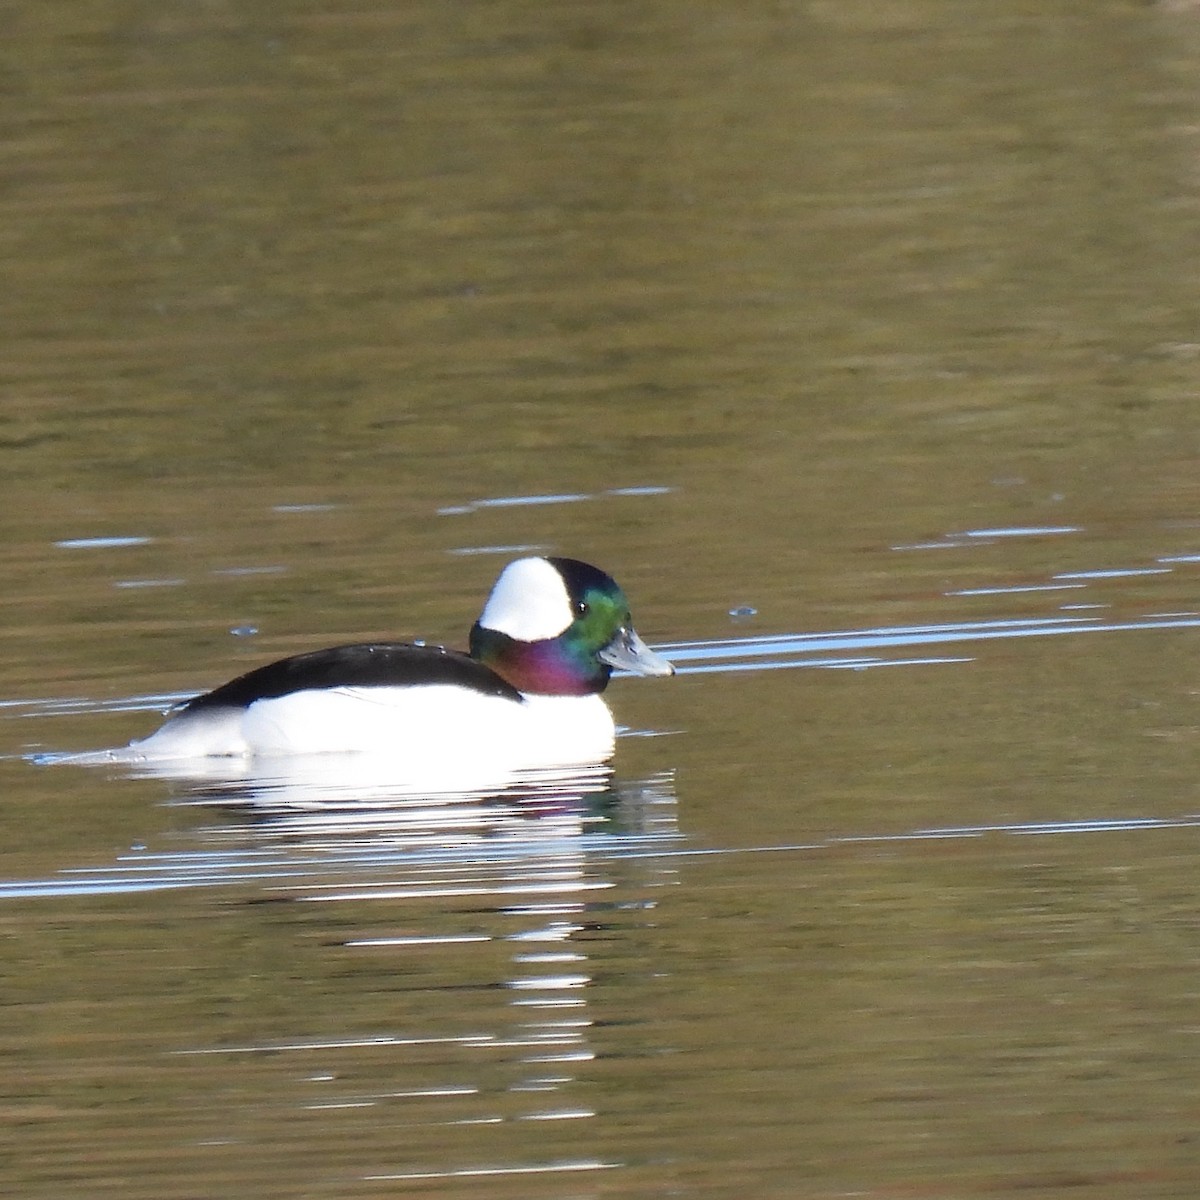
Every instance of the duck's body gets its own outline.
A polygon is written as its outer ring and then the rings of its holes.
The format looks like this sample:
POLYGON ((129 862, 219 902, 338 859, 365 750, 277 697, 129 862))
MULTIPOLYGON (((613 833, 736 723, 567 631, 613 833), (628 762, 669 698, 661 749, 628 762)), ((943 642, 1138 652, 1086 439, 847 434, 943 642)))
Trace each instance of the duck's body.
POLYGON ((627 601, 614 581, 598 569, 569 558, 527 558, 511 563, 501 574, 471 635, 469 653, 402 643, 355 644, 298 655, 262 666, 184 704, 151 737, 133 743, 121 757, 138 762, 229 756, 251 757, 346 752, 385 754, 424 768, 483 762, 508 771, 604 762, 613 752, 615 731, 612 717, 601 695, 615 666, 646 675, 671 675, 673 667, 647 648, 632 628, 627 601))

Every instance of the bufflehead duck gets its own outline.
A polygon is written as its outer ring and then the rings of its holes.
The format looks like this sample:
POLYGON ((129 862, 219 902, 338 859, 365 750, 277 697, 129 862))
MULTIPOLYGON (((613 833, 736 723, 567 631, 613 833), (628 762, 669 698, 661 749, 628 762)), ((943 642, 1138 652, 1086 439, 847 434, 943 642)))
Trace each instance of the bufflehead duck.
POLYGON ((615 580, 594 566, 566 557, 530 557, 511 562, 499 576, 470 635, 469 654, 432 646, 397 643, 353 644, 301 654, 261 666, 181 705, 154 734, 110 755, 109 761, 144 762, 227 756, 271 756, 362 751, 425 764, 488 763, 509 771, 605 762, 614 752, 613 717, 601 696, 615 667, 648 677, 672 675, 675 667, 647 647, 632 626, 628 602, 615 580))

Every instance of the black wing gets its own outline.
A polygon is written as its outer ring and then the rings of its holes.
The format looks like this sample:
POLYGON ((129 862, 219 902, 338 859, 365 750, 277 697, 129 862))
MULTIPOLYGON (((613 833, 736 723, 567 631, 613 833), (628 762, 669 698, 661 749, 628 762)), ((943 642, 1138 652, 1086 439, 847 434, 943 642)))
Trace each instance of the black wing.
POLYGON ((272 699, 298 691, 346 687, 448 685, 464 687, 483 694, 520 701, 521 694, 490 669, 462 653, 437 646, 421 646, 399 643, 372 643, 341 646, 293 656, 259 667, 185 703, 179 711, 184 714, 212 708, 247 708, 256 701, 272 699))

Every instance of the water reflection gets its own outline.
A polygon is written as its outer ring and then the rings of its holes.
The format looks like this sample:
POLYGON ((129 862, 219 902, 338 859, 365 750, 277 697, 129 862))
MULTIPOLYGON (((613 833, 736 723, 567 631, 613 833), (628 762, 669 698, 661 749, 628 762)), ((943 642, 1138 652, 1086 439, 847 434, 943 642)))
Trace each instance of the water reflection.
POLYGON ((138 847, 107 868, 66 868, 52 878, 0 884, 0 897, 123 892, 255 882, 275 891, 307 889, 304 900, 505 895, 511 891, 510 875, 517 868, 544 871, 547 862, 572 862, 561 888, 542 878, 537 891, 592 891, 608 885, 583 876, 583 863, 662 851, 679 840, 673 779, 669 772, 639 781, 619 781, 605 768, 593 768, 572 776, 542 777, 484 793, 403 794, 381 776, 367 789, 368 762, 359 762, 358 792, 344 778, 330 788, 326 774, 342 756, 317 756, 294 763, 290 775, 176 780, 167 804, 194 809, 207 818, 177 837, 187 844, 167 852, 138 847))
MULTIPOLYGON (((216 925, 232 920, 253 940, 268 923, 273 954, 282 923, 292 930, 293 953, 307 956, 303 984, 279 970, 268 975, 273 990, 312 986, 322 999, 316 1010, 285 1002, 287 1017, 249 1022, 234 1036, 225 1020, 202 1020, 177 1028, 164 1050, 171 1076, 226 1087, 228 1079, 265 1074, 291 1081, 269 1092, 271 1104, 336 1122, 341 1111, 383 1129, 374 1150, 352 1168, 362 1181, 572 1174, 617 1168, 622 1162, 590 1152, 588 1127, 602 1118, 591 1076, 601 1049, 594 1036, 613 1016, 593 1012, 593 997, 639 930, 653 920, 660 890, 677 882, 677 866, 656 854, 680 843, 672 775, 627 781, 599 769, 568 779, 541 778, 487 794, 388 796, 384 779, 357 795, 344 777, 331 789, 324 762, 294 765, 287 777, 170 780, 167 804, 192 821, 185 830, 158 835, 158 845, 125 853, 106 867, 65 868, 45 878, 0 885, 2 899, 123 897, 128 904, 141 892, 216 889, 216 925), (345 996, 333 1022, 331 993, 345 996)), ((245 1113, 235 1105, 218 1112, 204 1144, 237 1146, 244 1138, 245 1113)), ((195 950, 199 962, 210 952, 203 936, 195 950)), ((355 785, 367 779, 363 761, 355 785)))
MULTIPOLYGON (((356 1164, 362 1180, 407 1180, 590 1172, 624 1166, 617 1158, 589 1155, 586 1126, 602 1118, 590 1077, 601 1050, 594 1035, 613 1015, 593 1012, 593 997, 607 970, 601 963, 653 918, 659 890, 676 882, 676 867, 656 853, 679 843, 673 780, 664 774, 636 782, 592 778, 573 789, 549 787, 501 794, 356 806, 344 793, 286 806, 273 786, 177 781, 171 803, 190 807, 201 820, 172 852, 127 854, 106 870, 62 871, 58 877, 0 888, 5 898, 249 884, 252 896, 294 913, 303 905, 304 943, 317 946, 324 988, 352 978, 355 996, 386 995, 387 1002, 342 1014, 332 1030, 323 1011, 294 1019, 288 1035, 268 1022, 266 1036, 230 1039, 221 1021, 182 1034, 166 1055, 184 1074, 221 1079, 265 1069, 302 1082, 286 1102, 298 1112, 333 1114, 346 1110, 375 1110, 390 1129, 385 1159, 356 1164)), ((238 1139, 236 1106, 213 1139, 238 1139)))
MULTIPOLYGON (((146 760, 115 764, 129 777, 157 778, 181 783, 180 795, 193 797, 201 804, 242 805, 260 814, 295 811, 360 813, 369 808, 396 815, 411 810, 440 828, 443 816, 483 804, 491 807, 508 802, 528 813, 573 808, 611 788, 613 772, 609 763, 583 764, 568 767, 485 772, 451 761, 438 762, 436 771, 415 780, 402 754, 353 752, 268 757, 214 756, 172 760, 146 760)), ((65 756, 61 762, 93 765, 92 756, 65 756)))

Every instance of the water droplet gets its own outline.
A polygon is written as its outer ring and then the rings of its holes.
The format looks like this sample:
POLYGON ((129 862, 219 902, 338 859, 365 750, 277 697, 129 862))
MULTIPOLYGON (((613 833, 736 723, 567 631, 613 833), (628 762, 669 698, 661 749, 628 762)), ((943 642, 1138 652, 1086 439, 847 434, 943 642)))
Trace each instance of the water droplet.
POLYGON ((246 624, 232 627, 229 631, 232 636, 239 637, 251 637, 256 635, 259 631, 256 626, 246 624))
POLYGON ((728 615, 735 620, 742 620, 757 616, 757 609, 748 605, 742 605, 730 609, 728 615))

